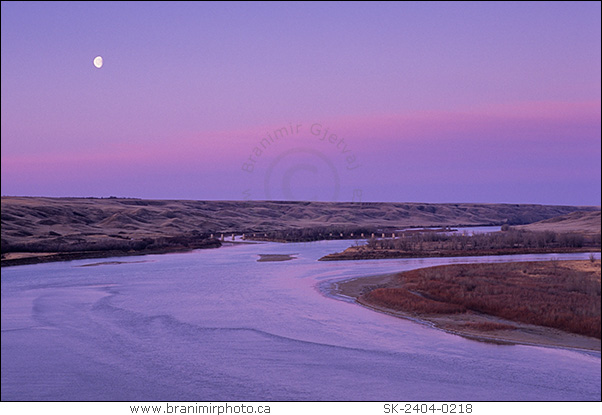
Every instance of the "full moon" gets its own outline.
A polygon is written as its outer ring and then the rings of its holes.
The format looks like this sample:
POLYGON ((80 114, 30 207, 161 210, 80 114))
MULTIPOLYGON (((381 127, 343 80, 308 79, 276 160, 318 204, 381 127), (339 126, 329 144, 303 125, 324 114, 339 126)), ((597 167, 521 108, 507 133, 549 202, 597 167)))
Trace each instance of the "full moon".
POLYGON ((98 56, 94 58, 93 63, 96 68, 101 68, 103 64, 103 58, 100 56, 98 56))

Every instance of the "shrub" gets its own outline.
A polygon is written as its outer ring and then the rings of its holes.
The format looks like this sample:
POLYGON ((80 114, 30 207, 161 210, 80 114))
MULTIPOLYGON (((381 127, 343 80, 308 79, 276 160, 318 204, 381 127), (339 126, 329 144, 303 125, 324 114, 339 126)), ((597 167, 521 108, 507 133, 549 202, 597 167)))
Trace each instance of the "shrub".
POLYGON ((372 291, 365 297, 369 302, 401 311, 419 313, 455 313, 469 310, 523 323, 552 327, 569 332, 600 338, 601 332, 600 278, 598 274, 569 268, 560 261, 543 261, 545 262, 454 265, 441 266, 404 272, 398 276, 402 288, 383 288, 372 291))
POLYGON ((402 288, 380 288, 374 290, 367 294, 366 299, 370 302, 396 310, 413 313, 449 314, 467 311, 463 306, 432 300, 411 292, 402 288))

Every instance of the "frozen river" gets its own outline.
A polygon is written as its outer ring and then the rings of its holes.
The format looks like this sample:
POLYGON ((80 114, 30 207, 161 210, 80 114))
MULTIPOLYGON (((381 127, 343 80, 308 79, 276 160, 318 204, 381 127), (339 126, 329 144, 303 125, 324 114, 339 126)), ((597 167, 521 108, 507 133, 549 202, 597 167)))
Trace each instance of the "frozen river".
MULTIPOLYGON (((350 241, 327 241, 301 244, 246 244, 188 253, 64 262, 3 268, 1 280, 1 400, 123 400, 128 401, 333 400, 601 400, 600 354, 530 346, 504 346, 472 341, 373 311, 329 295, 321 289, 326 282, 434 265, 463 262, 550 259, 550 255, 525 255, 509 257, 447 258, 330 262, 317 262, 321 256, 349 247, 350 241), (257 262, 258 254, 299 254, 295 260, 283 262, 257 262), (81 265, 122 260, 127 263, 86 266, 81 265)), ((588 259, 588 254, 553 255, 563 259, 588 259)))

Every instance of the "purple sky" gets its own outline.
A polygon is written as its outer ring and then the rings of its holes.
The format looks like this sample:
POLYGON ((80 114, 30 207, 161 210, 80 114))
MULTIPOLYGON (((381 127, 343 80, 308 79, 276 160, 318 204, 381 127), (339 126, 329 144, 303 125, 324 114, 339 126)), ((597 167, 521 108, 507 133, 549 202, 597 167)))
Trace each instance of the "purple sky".
POLYGON ((192 199, 262 199, 524 203, 601 205, 601 3, 298 3, 27 3, 1 2, 1 183, 3 195, 104 196, 192 199), (97 70, 91 62, 96 55, 104 57, 104 66, 97 70))

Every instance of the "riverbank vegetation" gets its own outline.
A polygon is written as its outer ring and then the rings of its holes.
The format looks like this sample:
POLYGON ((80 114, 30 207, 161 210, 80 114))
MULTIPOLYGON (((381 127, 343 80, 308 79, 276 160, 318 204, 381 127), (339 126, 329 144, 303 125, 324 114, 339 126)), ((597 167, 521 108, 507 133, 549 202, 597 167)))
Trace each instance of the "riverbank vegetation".
POLYGON ((601 245, 600 233, 592 235, 577 233, 558 233, 550 231, 536 232, 508 228, 499 232, 475 234, 471 235, 446 232, 425 232, 401 233, 399 237, 393 238, 370 238, 365 245, 353 246, 340 253, 336 253, 325 256, 320 260, 346 260, 423 257, 471 256, 492 255, 583 252, 592 251, 599 251, 601 245))
MULTIPOLYGON (((557 261, 448 265, 415 270, 400 273, 385 287, 376 288, 362 295, 361 300, 371 305, 415 315, 470 314, 483 314, 521 323, 548 327, 599 339, 601 335, 601 308, 600 261, 592 258, 588 261, 557 261)), ((507 323, 486 323, 479 329, 484 331, 504 329, 507 323)))

